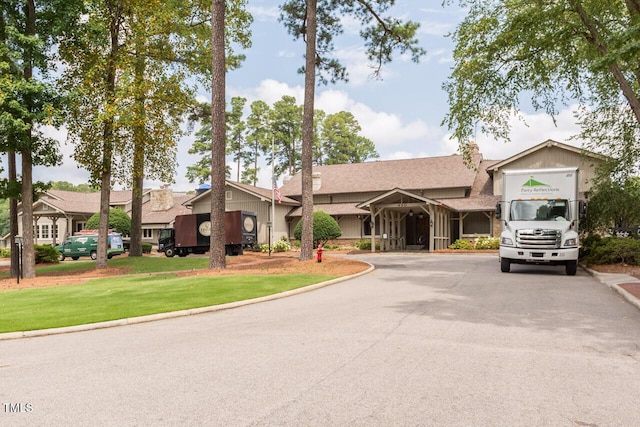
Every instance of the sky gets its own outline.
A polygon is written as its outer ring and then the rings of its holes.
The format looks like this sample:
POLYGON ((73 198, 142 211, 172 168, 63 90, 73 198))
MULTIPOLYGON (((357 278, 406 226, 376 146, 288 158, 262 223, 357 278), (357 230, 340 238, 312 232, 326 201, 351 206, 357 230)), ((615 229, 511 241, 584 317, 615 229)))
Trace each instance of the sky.
MULTIPOLYGON (((335 40, 335 55, 348 68, 349 82, 317 87, 315 108, 323 110, 328 114, 344 111, 351 112, 362 127, 361 134, 373 142, 380 156, 379 161, 434 156, 447 156, 458 152, 457 142, 450 139, 450 132, 441 124, 448 111, 447 96, 442 86, 449 76, 454 65, 452 56, 453 42, 448 36, 465 16, 465 11, 453 6, 442 6, 441 0, 402 0, 390 12, 395 16, 420 22, 418 39, 427 53, 417 65, 407 57, 395 56, 392 63, 384 66, 380 79, 372 78, 370 65, 365 56, 357 22, 344 19, 344 33, 335 40)), ((285 95, 294 96, 299 104, 303 104, 304 76, 296 72, 303 63, 304 45, 301 40, 294 40, 278 20, 280 0, 249 0, 249 10, 254 17, 252 28, 252 47, 244 52, 246 59, 241 68, 227 73, 226 99, 238 96, 246 97, 248 107, 254 100, 261 100, 271 105, 285 95)), ((521 112, 526 124, 514 118, 509 142, 497 141, 488 135, 476 134, 475 139, 485 159, 502 160, 549 139, 579 146, 580 142, 570 138, 579 132, 570 105, 553 120, 547 115, 533 111, 521 112)), ((64 157, 64 165, 54 168, 35 168, 34 179, 45 181, 67 181, 78 184, 87 182, 88 174, 77 166, 71 157, 73 146, 65 144, 66 130, 47 129, 47 133, 60 141, 64 157)), ((175 181, 169 185, 176 191, 188 191, 196 188, 198 183, 189 183, 185 175, 187 166, 195 163, 198 158, 187 153, 193 142, 193 135, 180 140, 175 181)), ((270 188, 270 168, 263 164, 259 176, 258 186, 270 188)), ((201 88, 199 95, 201 102, 211 98, 207 88, 201 88)), ((165 183, 146 180, 145 188, 156 188, 165 183)), ((232 166, 232 177, 236 176, 235 165, 228 159, 227 163, 232 166)))

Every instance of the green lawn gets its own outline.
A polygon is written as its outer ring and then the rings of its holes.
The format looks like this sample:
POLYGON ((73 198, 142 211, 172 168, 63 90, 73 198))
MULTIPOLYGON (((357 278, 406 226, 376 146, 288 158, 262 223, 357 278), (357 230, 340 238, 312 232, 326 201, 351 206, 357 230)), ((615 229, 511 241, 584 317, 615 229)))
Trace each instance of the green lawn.
MULTIPOLYGON (((113 267, 125 267, 130 269, 129 274, 157 272, 164 272, 207 268, 209 262, 208 258, 202 257, 167 258, 163 256, 159 257, 152 257, 148 256, 140 257, 117 256, 107 262, 108 266, 113 267)), ((80 272, 88 271, 95 268, 95 262, 86 258, 82 258, 76 261, 69 260, 56 264, 36 265, 36 274, 39 275, 80 272)), ((0 273, 0 278, 4 278, 9 277, 9 272, 0 273)))
MULTIPOLYGON (((207 276, 177 277, 172 273, 138 276, 124 276, 93 280, 77 285, 4 291, 0 291, 0 333, 43 329, 91 323, 221 304, 269 295, 332 279, 337 276, 319 275, 275 275, 207 276)), ((195 268, 204 268, 209 259, 199 258, 170 259, 146 257, 132 261, 124 257, 108 261, 110 266, 138 264, 134 272, 155 271, 188 269, 187 265, 203 265, 195 268)), ((81 264, 77 261, 46 268, 65 268, 69 264, 81 264)))

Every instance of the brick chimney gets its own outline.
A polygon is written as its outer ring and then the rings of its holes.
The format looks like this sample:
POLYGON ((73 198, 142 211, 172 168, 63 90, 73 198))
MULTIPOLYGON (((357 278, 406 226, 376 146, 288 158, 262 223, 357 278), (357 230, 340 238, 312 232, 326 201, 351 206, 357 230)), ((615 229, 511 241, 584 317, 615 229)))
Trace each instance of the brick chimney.
POLYGON ((151 207, 152 211, 165 211, 170 209, 174 206, 173 192, 168 185, 165 185, 160 188, 151 190, 151 207))
POLYGON ((322 185, 321 177, 321 173, 319 172, 316 172, 312 173, 312 187, 313 191, 319 191, 322 185))

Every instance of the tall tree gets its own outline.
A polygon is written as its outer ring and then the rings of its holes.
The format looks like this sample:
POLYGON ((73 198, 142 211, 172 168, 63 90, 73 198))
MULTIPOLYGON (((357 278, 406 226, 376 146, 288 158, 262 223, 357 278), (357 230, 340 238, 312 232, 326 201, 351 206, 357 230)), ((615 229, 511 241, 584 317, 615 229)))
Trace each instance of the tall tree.
POLYGON ((228 151, 232 154, 233 160, 236 162, 237 172, 236 182, 240 182, 243 162, 245 156, 246 130, 246 124, 243 118, 243 110, 246 102, 246 98, 240 97, 233 97, 231 100, 231 110, 227 115, 227 130, 228 134, 227 139, 227 143, 228 151))
POLYGON ((640 70, 638 32, 640 21, 640 2, 636 0, 614 1, 586 0, 533 1, 479 0, 448 0, 449 4, 459 4, 468 10, 468 14, 453 34, 455 66, 449 79, 444 85, 449 97, 449 111, 444 121, 466 154, 466 145, 477 126, 484 132, 504 140, 509 140, 509 123, 522 107, 523 102, 529 103, 537 110, 555 116, 560 108, 574 102, 582 106, 575 112, 580 118, 584 137, 590 139, 591 149, 610 150, 617 155, 621 167, 635 167, 640 139, 640 70))
POLYGON ((272 137, 270 131, 270 107, 263 101, 258 100, 253 102, 250 106, 251 112, 247 119, 247 148, 246 152, 242 178, 242 182, 254 185, 257 185, 259 168, 258 161, 261 153, 269 153, 268 156, 271 156, 272 137))
MULTIPOLYGON (((32 168, 36 165, 57 165, 61 159, 56 141, 43 135, 41 127, 48 124, 57 124, 59 99, 51 84, 46 83, 50 66, 50 46, 64 17, 52 17, 50 10, 57 3, 53 1, 36 4, 35 0, 19 1, 4 0, 0 2, 0 135, 2 150, 8 153, 9 175, 6 187, 8 196, 13 199, 10 206, 12 246, 17 232, 17 176, 15 154, 21 153, 21 167, 20 196, 22 201, 23 267, 22 274, 26 277, 35 277, 35 258, 33 234, 33 210, 34 194, 41 185, 32 183, 32 168)), ((12 256, 12 272, 16 272, 17 259, 12 256)))
POLYGON ((289 175, 292 176, 301 169, 301 154, 300 149, 302 137, 302 122, 303 114, 301 106, 297 105, 295 97, 285 95, 280 100, 275 102, 270 112, 269 122, 275 147, 275 176, 289 175))
POLYGON ((125 0, 93 0, 84 3, 85 9, 83 14, 86 18, 77 22, 77 27, 73 28, 62 41, 59 49, 60 55, 66 66, 63 76, 63 86, 70 94, 68 123, 69 139, 75 143, 74 159, 89 171, 91 184, 100 185, 100 220, 96 268, 107 268, 107 241, 109 218, 109 203, 113 168, 114 152, 123 149, 119 146, 125 139, 125 128, 120 121, 122 108, 122 101, 117 90, 117 79, 118 71, 124 68, 122 63, 125 59, 122 50, 128 29, 125 23, 128 4, 125 0))
POLYGON ((322 124, 322 143, 324 158, 323 164, 331 165, 332 164, 359 163, 379 156, 372 141, 360 135, 361 127, 353 115, 349 112, 343 111, 326 117, 322 124))
POLYGON ((343 32, 342 21, 346 17, 351 17, 359 21, 365 28, 360 32, 365 41, 368 59, 375 62, 374 75, 378 76, 382 66, 391 61, 393 52, 398 50, 401 54, 408 53, 416 63, 425 52, 418 44, 416 37, 419 24, 410 21, 404 22, 395 18, 382 16, 395 4, 395 0, 350 0, 339 2, 328 0, 320 0, 318 8, 318 0, 287 0, 281 7, 281 19, 290 33, 296 38, 301 38, 306 42, 305 65, 300 71, 305 73, 305 89, 302 150, 302 232, 300 260, 310 260, 313 256, 313 232, 312 223, 313 205, 312 182, 311 178, 312 166, 314 111, 316 72, 320 83, 336 82, 347 78, 346 70, 337 59, 330 57, 334 49, 333 38, 343 32))
POLYGON ((225 0, 212 0, 211 34, 212 46, 212 60, 211 129, 211 206, 210 210, 211 226, 209 269, 221 269, 226 267, 225 250, 225 228, 224 224, 225 218, 225 166, 226 144, 225 95, 226 76, 225 33, 224 27, 225 21, 225 0))

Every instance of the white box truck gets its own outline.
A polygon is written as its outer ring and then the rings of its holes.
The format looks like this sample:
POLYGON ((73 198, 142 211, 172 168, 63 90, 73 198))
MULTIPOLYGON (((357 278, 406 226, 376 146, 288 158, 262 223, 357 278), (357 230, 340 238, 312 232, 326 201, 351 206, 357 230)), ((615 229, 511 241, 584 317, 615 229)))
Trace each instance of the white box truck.
POLYGON ((577 264, 579 253, 578 225, 586 210, 586 205, 578 200, 578 167, 558 168, 515 170, 504 170, 502 178, 503 182, 502 200, 496 207, 496 217, 502 221, 499 254, 502 272, 510 272, 510 264, 532 264, 565 265, 567 275, 575 275, 577 271, 577 264))

